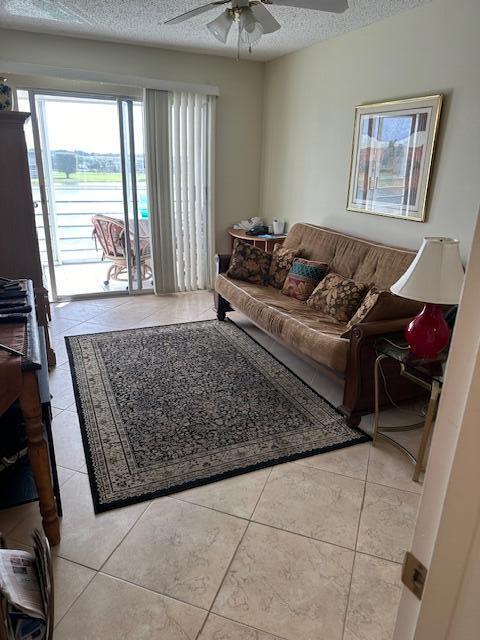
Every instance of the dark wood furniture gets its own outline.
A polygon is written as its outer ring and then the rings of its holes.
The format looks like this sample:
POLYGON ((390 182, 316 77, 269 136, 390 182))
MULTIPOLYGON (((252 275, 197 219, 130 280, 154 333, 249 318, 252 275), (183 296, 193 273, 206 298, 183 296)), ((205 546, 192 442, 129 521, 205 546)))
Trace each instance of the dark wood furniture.
POLYGON ((233 250, 234 242, 236 238, 246 241, 266 251, 273 251, 274 245, 283 243, 286 237, 286 234, 281 234, 277 235, 271 234, 266 234, 270 237, 254 236, 250 236, 246 234, 246 231, 232 228, 228 228, 228 232, 231 238, 231 249, 233 250))
POLYGON ((51 347, 48 331, 48 322, 50 315, 48 293, 44 285, 37 235, 24 129, 24 125, 30 116, 29 113, 10 111, 0 111, 0 139, 1 143, 0 164, 0 276, 16 279, 31 279, 34 284, 38 323, 45 328, 48 362, 52 367, 55 363, 55 354, 51 347))
MULTIPOLYGON (((375 396, 374 369, 376 357, 375 342, 381 336, 396 335, 410 322, 411 318, 404 319, 361 323, 353 327, 349 348, 349 353, 345 375, 343 400, 339 410, 347 416, 353 424, 359 424, 362 415, 373 413, 375 406, 375 396)), ((391 381, 392 391, 389 396, 396 402, 400 402, 420 397, 425 394, 419 387, 401 375, 399 364, 394 361, 385 363, 384 371, 391 381)), ((389 399, 383 387, 379 392, 379 401, 381 407, 389 403, 389 399)))
POLYGON ((402 335, 397 335, 388 337, 381 337, 375 341, 376 358, 374 371, 375 389, 375 414, 373 438, 373 447, 381 438, 405 453, 414 465, 413 480, 418 481, 421 473, 426 467, 427 447, 432 434, 439 402, 443 382, 444 368, 449 353, 445 350, 434 360, 424 360, 412 358, 409 347, 402 335), (412 424, 390 427, 381 426, 379 422, 380 416, 380 390, 382 386, 381 379, 390 393, 390 380, 385 374, 384 367, 388 360, 392 360, 400 365, 400 375, 409 380, 428 392, 429 396, 426 414, 423 420, 412 424), (393 438, 389 434, 393 432, 407 431, 422 428, 422 434, 417 454, 415 454, 393 438))
MULTIPOLYGON (((8 386, 4 385, 0 393, 1 407, 5 408, 18 399, 25 426, 29 459, 38 495, 43 527, 50 544, 55 545, 60 541, 59 521, 54 493, 48 448, 44 436, 42 409, 36 372, 42 367, 38 328, 35 310, 27 314, 27 323, 0 323, 0 343, 20 351, 19 345, 23 344, 22 358, 11 355, 0 349, 0 380, 5 379, 1 371, 7 369, 8 380, 12 381, 8 386)), ((27 301, 34 307, 34 295, 32 283, 27 281, 27 301)))
MULTIPOLYGON (((379 336, 395 335, 407 325, 411 318, 406 319, 370 322, 359 324, 353 327, 349 345, 349 351, 346 370, 344 376, 315 361, 311 360, 303 354, 298 353, 288 344, 288 348, 296 353, 302 358, 323 371, 331 378, 343 387, 343 402, 337 409, 346 416, 349 425, 356 426, 360 423, 362 415, 373 413, 375 405, 374 368, 376 357, 375 342, 379 336)), ((392 383, 392 390, 391 397, 397 402, 417 398, 425 394, 417 385, 400 374, 399 363, 392 360, 385 364, 385 370, 392 383)), ((226 312, 234 310, 229 302, 215 291, 214 295, 217 318, 221 321, 225 320, 226 312)), ((217 273, 225 273, 228 268, 231 255, 221 254, 216 256, 217 264, 217 273)), ((387 404, 389 400, 383 388, 379 393, 379 401, 381 406, 387 404)))

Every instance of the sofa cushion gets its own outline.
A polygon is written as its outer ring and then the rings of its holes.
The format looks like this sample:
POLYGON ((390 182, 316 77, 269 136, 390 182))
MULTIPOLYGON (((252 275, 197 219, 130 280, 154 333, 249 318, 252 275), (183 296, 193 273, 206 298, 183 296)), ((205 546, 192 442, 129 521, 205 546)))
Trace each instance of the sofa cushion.
POLYGON ((382 290, 388 290, 406 271, 415 257, 416 252, 384 245, 341 233, 333 230, 320 227, 311 224, 297 223, 290 230, 283 244, 285 248, 303 247, 303 257, 313 260, 328 262, 331 271, 369 286, 376 286, 382 290))
POLYGON ((328 264, 321 262, 298 258, 295 259, 286 279, 282 289, 283 294, 301 301, 306 301, 319 283, 325 276, 328 270, 328 264))
POLYGON ((226 273, 227 277, 258 284, 265 285, 268 283, 269 271, 271 260, 271 254, 247 242, 236 239, 234 245, 229 267, 226 273))
POLYGON ((265 287, 242 281, 230 279, 221 274, 216 277, 215 288, 219 294, 230 302, 233 307, 248 316, 254 323, 298 352, 341 373, 345 371, 349 345, 349 340, 339 337, 346 329, 346 324, 337 322, 332 318, 310 308, 305 303, 284 295, 277 289, 270 286, 265 287))
POLYGON ((274 287, 280 289, 283 287, 286 278, 292 266, 295 258, 301 256, 302 248, 295 248, 291 249, 282 247, 282 245, 277 243, 274 247, 269 272, 269 284, 274 287))
POLYGON ((329 273, 319 284, 307 301, 307 305, 332 317, 339 322, 348 322, 356 311, 366 294, 368 287, 352 280, 341 276, 335 273, 329 273))

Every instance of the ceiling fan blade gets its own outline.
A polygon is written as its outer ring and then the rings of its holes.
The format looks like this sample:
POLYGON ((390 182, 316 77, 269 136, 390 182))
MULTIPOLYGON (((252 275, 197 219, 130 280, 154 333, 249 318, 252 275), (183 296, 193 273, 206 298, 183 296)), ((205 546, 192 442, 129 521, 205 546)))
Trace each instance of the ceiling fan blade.
POLYGON ((67 24, 84 23, 89 24, 93 24, 86 14, 68 7, 66 2, 54 0, 26 0, 23 2, 13 2, 7 3, 6 11, 12 15, 51 21, 61 22, 67 24))
POLYGON ((262 25, 264 34, 272 33, 276 31, 281 28, 281 25, 261 2, 259 2, 251 5, 251 10, 256 20, 262 25))
POLYGON ((348 0, 272 0, 272 5, 287 6, 298 8, 303 8, 307 9, 337 13, 343 13, 348 7, 348 0))
POLYGON ((166 21, 164 24, 176 24, 184 21, 194 17, 210 10, 214 8, 219 5, 227 4, 231 0, 217 0, 217 1, 206 4, 191 10, 173 18, 166 21))

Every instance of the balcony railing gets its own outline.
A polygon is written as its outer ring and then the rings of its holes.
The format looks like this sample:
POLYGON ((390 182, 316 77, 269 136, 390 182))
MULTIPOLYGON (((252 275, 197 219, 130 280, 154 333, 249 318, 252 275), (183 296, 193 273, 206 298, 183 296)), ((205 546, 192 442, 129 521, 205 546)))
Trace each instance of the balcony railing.
MULTIPOLYGON (((62 199, 56 199, 53 209, 50 213, 50 223, 52 239, 52 247, 55 264, 72 264, 94 262, 100 261, 102 253, 100 247, 96 248, 92 235, 93 227, 91 220, 93 215, 100 214, 120 219, 124 218, 124 205, 121 187, 116 185, 106 188, 102 194, 102 189, 72 189, 70 194, 66 188, 61 190, 62 199), (101 197, 106 195, 108 200, 101 197)), ((34 187, 34 198, 37 204, 35 215, 36 224, 42 263, 47 264, 47 252, 44 223, 39 191, 34 187)), ((141 188, 138 195, 146 200, 146 192, 141 188)))

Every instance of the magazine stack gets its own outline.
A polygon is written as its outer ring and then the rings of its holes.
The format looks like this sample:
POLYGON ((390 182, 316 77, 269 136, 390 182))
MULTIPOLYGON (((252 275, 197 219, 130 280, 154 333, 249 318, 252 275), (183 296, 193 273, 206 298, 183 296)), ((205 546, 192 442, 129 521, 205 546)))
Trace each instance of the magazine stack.
POLYGON ((5 548, 4 540, 0 537, 0 640, 51 640, 53 627, 53 582, 52 565, 49 544, 45 536, 36 529, 33 534, 33 551, 15 550, 5 548))

